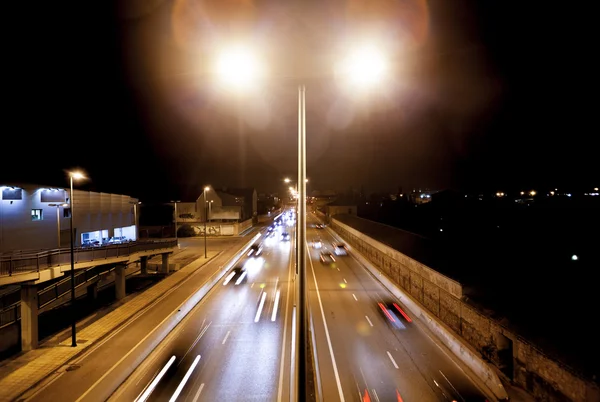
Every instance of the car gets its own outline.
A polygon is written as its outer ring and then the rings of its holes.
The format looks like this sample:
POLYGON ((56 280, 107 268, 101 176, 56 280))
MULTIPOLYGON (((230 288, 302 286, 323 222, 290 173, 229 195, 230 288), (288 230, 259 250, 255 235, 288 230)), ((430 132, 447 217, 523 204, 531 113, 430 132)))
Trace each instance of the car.
POLYGON ((317 229, 324 229, 324 225, 322 224, 316 224, 315 227, 317 229))
POLYGON ((323 245, 323 244, 320 238, 314 238, 312 244, 313 244, 313 248, 317 249, 321 249, 323 245))
POLYGON ((262 252, 263 250, 263 245, 260 243, 255 243, 250 247, 247 255, 250 256, 257 258, 262 252))
POLYGON ((341 243, 333 243, 332 245, 334 252, 337 256, 343 256, 348 255, 348 251, 347 246, 341 243))
POLYGON ((323 264, 332 264, 336 262, 335 258, 331 252, 329 251, 322 251, 320 254, 320 259, 323 264))
POLYGON ((396 328, 405 329, 408 324, 412 323, 412 320, 408 314, 405 308, 401 307, 399 303, 393 300, 382 300, 377 303, 379 309, 385 317, 390 324, 396 328))
POLYGON ((286 232, 282 232, 284 233, 281 233, 281 241, 290 241, 290 234, 286 232))

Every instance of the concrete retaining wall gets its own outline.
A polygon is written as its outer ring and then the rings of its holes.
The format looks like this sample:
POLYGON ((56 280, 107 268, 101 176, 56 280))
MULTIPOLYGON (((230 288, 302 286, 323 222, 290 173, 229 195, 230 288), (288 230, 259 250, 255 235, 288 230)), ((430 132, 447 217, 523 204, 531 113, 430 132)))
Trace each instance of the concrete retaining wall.
MULTIPOLYGON (((351 246, 359 252, 378 269, 378 277, 385 286, 387 282, 399 291, 397 295, 428 327, 449 348, 485 383, 492 386, 499 382, 494 371, 489 369, 484 360, 496 366, 517 385, 531 393, 536 399, 546 401, 600 401, 600 391, 595 384, 579 376, 572 370, 549 357, 533 345, 461 300, 462 290, 460 284, 413 260, 407 256, 382 244, 335 219, 331 219, 331 227, 351 246)), ((497 397, 502 393, 496 387, 497 397)))

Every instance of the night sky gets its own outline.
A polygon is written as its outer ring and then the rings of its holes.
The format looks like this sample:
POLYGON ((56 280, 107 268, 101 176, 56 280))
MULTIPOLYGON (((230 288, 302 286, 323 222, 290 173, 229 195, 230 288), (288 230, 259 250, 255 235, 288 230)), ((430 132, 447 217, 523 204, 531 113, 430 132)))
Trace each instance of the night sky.
POLYGON ((34 3, 16 5, 3 14, 9 27, 4 54, 4 103, 0 181, 37 183, 54 186, 68 185, 64 170, 80 166, 91 178, 81 188, 132 195, 145 200, 196 199, 203 186, 253 186, 259 191, 283 191, 282 178, 296 175, 297 96, 292 78, 300 79, 307 84, 307 142, 309 189, 345 191, 363 186, 368 191, 420 188, 485 190, 545 186, 598 186, 596 110, 598 83, 591 9, 557 2, 449 0, 257 1, 245 0, 109 1, 34 3), (240 95, 219 90, 207 72, 214 50, 234 37, 252 42, 269 60, 271 79, 256 92, 240 95), (391 62, 391 74, 384 86, 366 93, 350 92, 330 75, 331 66, 341 52, 341 45, 376 36, 382 40, 391 62))

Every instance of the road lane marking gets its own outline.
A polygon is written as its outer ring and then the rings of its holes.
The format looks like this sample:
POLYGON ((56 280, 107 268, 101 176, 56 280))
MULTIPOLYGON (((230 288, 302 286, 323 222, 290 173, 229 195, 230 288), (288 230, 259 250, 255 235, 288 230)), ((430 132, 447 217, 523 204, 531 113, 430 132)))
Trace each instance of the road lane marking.
MULTIPOLYGON (((135 400, 135 402, 142 402, 146 400, 153 391, 166 372, 176 359, 177 358, 173 355, 150 384, 142 394, 140 397, 135 400)), ((81 397, 76 401, 81 400, 85 395, 81 397)))
POLYGON ((291 282, 290 280, 292 268, 292 258, 288 265, 288 280, 286 300, 284 325, 283 338, 281 353, 281 359, 279 376, 278 393, 277 401, 280 402, 282 401, 282 394, 284 370, 285 355, 286 345, 286 339, 287 329, 289 300, 290 296, 290 286, 291 282))
POLYGON ((205 384, 203 382, 200 386, 193 399, 193 402, 197 402, 201 393, 203 389, 205 384))
POLYGON ((443 377, 448 383, 451 387, 462 400, 465 401, 465 400, 462 396, 458 391, 448 379, 440 369, 439 371, 440 373, 443 377))
POLYGON ((393 358, 390 352, 388 351, 387 350, 387 354, 395 368, 398 369, 399 369, 398 365, 397 364, 393 358))
POLYGON ((275 321, 277 313, 278 305, 280 296, 280 292, 281 291, 277 290, 275 297, 273 313, 272 314, 271 321, 275 321))
POLYGON ((368 316, 365 315, 365 317, 371 327, 373 327, 373 323, 371 321, 368 316))
POLYGON ((352 294, 353 297, 357 302, 358 300, 355 294, 352 294))
POLYGON ((195 340, 183 356, 181 360, 182 362, 185 357, 196 345, 200 339, 205 333, 212 323, 212 321, 208 323, 206 327, 204 327, 195 340))
POLYGON ((255 323, 259 321, 262 310, 265 302, 266 296, 266 292, 263 291, 262 294, 259 306, 256 313, 254 321, 255 323))
POLYGON ((337 270, 341 272, 338 266, 337 268, 336 266, 337 270))
POLYGON ((227 331, 227 332, 222 342, 222 345, 224 345, 227 340, 229 336, 231 331, 227 331))
POLYGON ((347 284, 347 281, 344 277, 343 279, 346 284, 347 284))
POLYGON ((315 288, 323 322, 324 324, 324 328, 328 346, 333 367, 336 383, 341 402, 345 402, 345 400, 338 371, 334 355, 331 341, 327 324, 321 299, 316 277, 314 267, 309 253, 309 261, 311 266, 311 270, 313 275, 313 279, 315 283, 315 288))
POLYGON ((182 380, 176 389, 174 393, 170 399, 169 402, 175 402, 179 396, 185 385, 189 379, 193 371, 197 365, 201 357, 200 355, 197 355, 190 367, 187 371, 182 380))

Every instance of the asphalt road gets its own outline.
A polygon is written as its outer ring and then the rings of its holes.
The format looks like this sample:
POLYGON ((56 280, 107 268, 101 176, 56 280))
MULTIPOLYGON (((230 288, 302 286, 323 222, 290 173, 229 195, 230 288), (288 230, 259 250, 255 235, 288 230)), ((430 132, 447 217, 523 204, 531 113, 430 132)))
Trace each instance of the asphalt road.
POLYGON ((290 345, 292 341, 292 311, 294 289, 292 249, 293 245, 293 228, 285 228, 291 235, 291 241, 280 241, 279 236, 267 240, 261 256, 255 259, 251 256, 240 262, 248 270, 245 279, 240 281, 241 274, 235 274, 228 280, 229 275, 200 303, 191 312, 157 349, 133 374, 113 396, 110 400, 185 401, 274 401, 289 400, 290 390, 290 345))
MULTIPOLYGON (((208 241, 209 251, 224 251, 220 255, 199 269, 162 299, 140 314, 128 324, 98 344, 50 377, 46 383, 34 390, 27 400, 32 401, 106 401, 114 389, 126 379, 122 377, 123 367, 136 364, 137 352, 146 349, 152 340, 152 336, 141 342, 164 318, 172 315, 174 310, 190 295, 196 291, 219 266, 224 264, 233 256, 234 252, 252 237, 250 234, 248 238, 238 238, 225 241, 208 241)), ((204 251, 203 244, 196 239, 182 239, 181 243, 186 252, 200 256, 204 251)))
POLYGON ((332 251, 334 239, 326 229, 314 229, 315 217, 311 215, 308 220, 307 240, 309 244, 310 262, 307 268, 307 282, 309 290, 309 303, 312 315, 316 340, 320 382, 325 401, 466 401, 485 400, 484 394, 443 349, 434 342, 425 331, 413 321, 407 309, 403 306, 351 256, 334 256, 336 260, 333 264, 322 264, 318 254, 325 249, 332 251), (321 237, 324 247, 320 250, 312 247, 312 240, 321 237), (402 311, 394 306, 394 301, 402 311))

